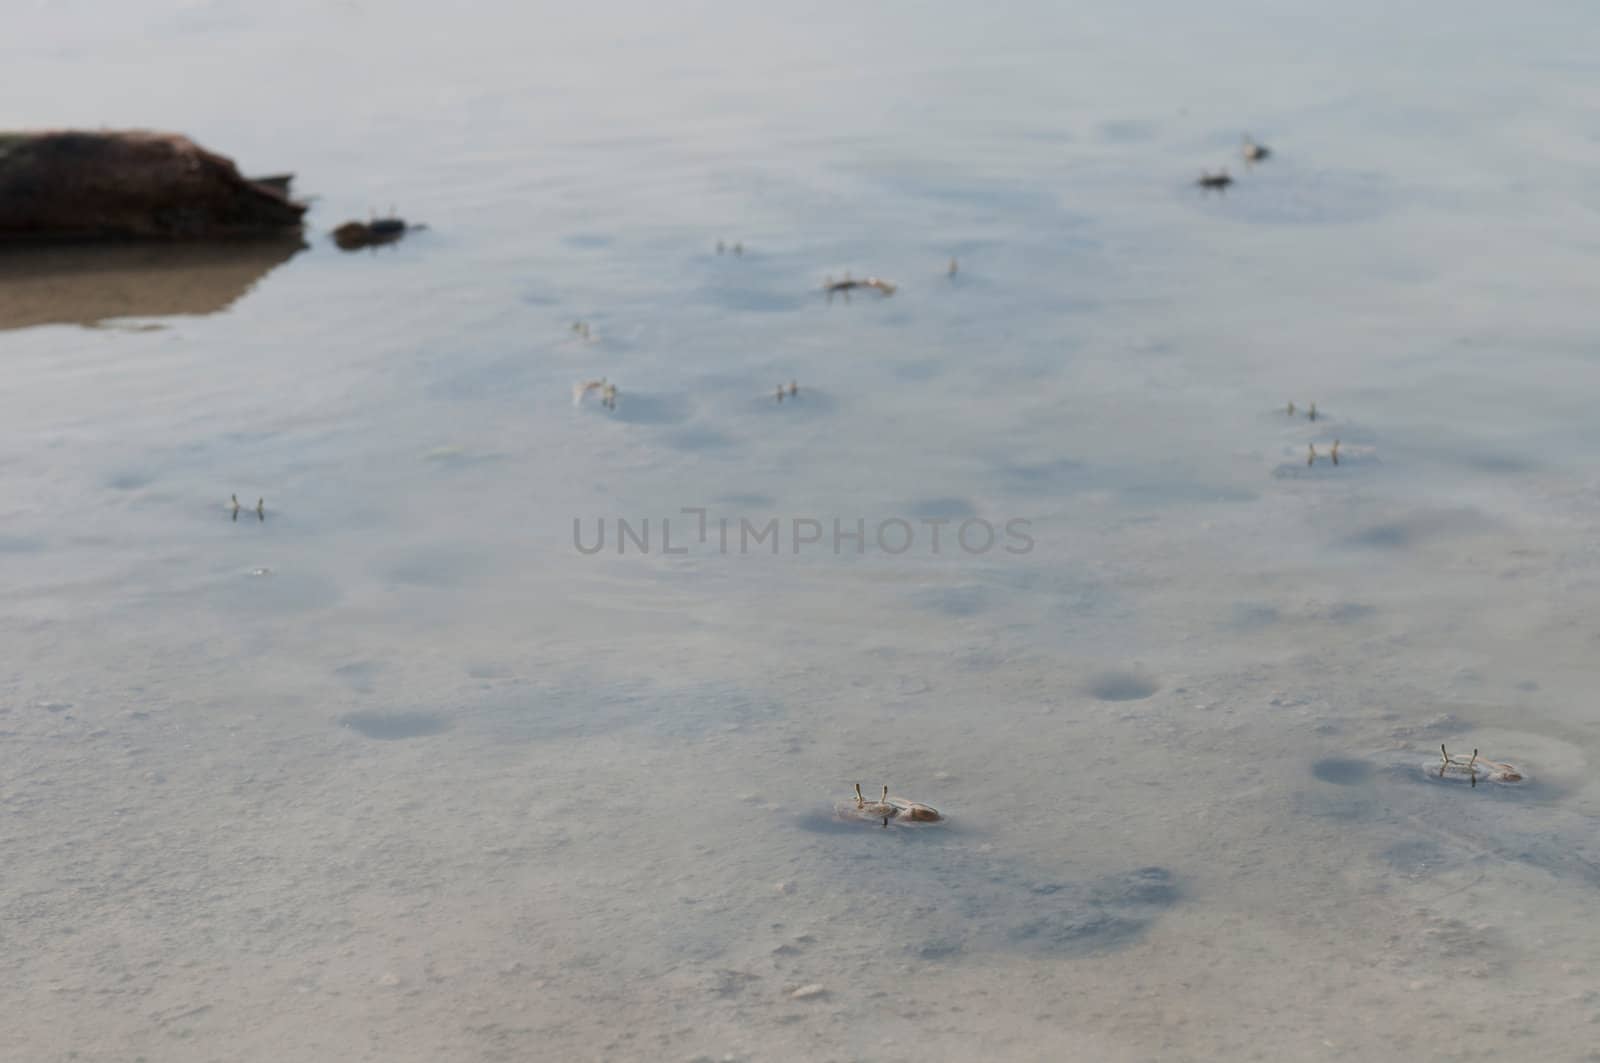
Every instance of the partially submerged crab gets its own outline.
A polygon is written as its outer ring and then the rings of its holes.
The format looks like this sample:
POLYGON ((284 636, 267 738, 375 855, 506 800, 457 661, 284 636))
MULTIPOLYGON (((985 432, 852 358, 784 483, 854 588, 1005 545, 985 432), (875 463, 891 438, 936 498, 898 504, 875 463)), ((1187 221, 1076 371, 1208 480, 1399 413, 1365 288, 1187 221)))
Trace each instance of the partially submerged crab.
POLYGON ((340 226, 332 232, 335 243, 343 250, 354 250, 396 242, 407 232, 428 228, 425 224, 412 224, 392 215, 384 218, 373 218, 367 222, 351 221, 340 226))
POLYGON ((1362 468, 1379 464, 1380 459, 1374 446, 1361 444, 1344 444, 1338 437, 1328 441, 1325 437, 1320 448, 1315 441, 1309 442, 1304 450, 1300 450, 1298 443, 1286 445, 1282 451, 1283 459, 1271 472, 1277 478, 1292 478, 1316 475, 1334 475, 1334 467, 1339 467, 1341 476, 1346 468, 1353 467, 1362 468))
MULTIPOLYGON (((1340 465, 1341 454, 1340 456, 1341 441, 1336 438, 1327 452, 1327 457, 1331 458, 1332 465, 1336 466, 1340 465)), ((1358 460, 1372 458, 1372 447, 1357 447, 1356 456, 1358 460)), ((1307 466, 1312 465, 1320 455, 1316 450, 1313 442, 1308 447, 1307 466)))
POLYGON ((601 404, 605 407, 612 410, 616 409, 617 393, 617 388, 604 377, 580 382, 574 384, 573 393, 574 405, 581 405, 586 395, 593 390, 601 395, 601 404))
POLYGON ((868 289, 876 291, 886 297, 892 295, 898 289, 894 283, 875 277, 869 277, 863 280, 852 279, 847 273, 843 280, 835 281, 831 277, 825 278, 823 289, 830 302, 835 294, 843 294, 847 300, 852 291, 858 289, 868 289))
POLYGON ((1523 782, 1524 777, 1520 771, 1511 765, 1480 758, 1476 747, 1469 758, 1449 755, 1445 746, 1441 743, 1442 762, 1435 764, 1430 763, 1426 769, 1430 774, 1436 774, 1438 778, 1459 781, 1464 778, 1475 788, 1479 778, 1492 782, 1507 784, 1523 782))
POLYGON ((855 786, 855 800, 839 803, 834 810, 841 820, 880 823, 882 827, 888 827, 892 821, 898 825, 924 825, 942 822, 945 817, 931 806, 888 795, 888 787, 884 785, 881 799, 872 802, 865 799, 859 782, 855 786))
MULTIPOLYGON (((230 506, 233 521, 237 522, 241 507, 241 505, 235 493, 231 495, 230 506)), ((264 522, 264 498, 258 498, 258 502, 254 510, 259 520, 264 522)))

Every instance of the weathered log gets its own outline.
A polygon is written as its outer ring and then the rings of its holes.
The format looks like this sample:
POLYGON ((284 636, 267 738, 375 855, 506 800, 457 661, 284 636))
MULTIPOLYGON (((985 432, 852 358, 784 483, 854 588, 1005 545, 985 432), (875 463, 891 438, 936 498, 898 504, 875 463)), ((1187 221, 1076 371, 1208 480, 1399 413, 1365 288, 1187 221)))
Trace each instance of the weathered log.
POLYGON ((212 239, 277 234, 299 227, 306 207, 289 199, 286 180, 258 182, 243 178, 231 160, 204 150, 184 136, 143 131, 100 132, 50 131, 0 134, 0 241, 79 239, 212 239))

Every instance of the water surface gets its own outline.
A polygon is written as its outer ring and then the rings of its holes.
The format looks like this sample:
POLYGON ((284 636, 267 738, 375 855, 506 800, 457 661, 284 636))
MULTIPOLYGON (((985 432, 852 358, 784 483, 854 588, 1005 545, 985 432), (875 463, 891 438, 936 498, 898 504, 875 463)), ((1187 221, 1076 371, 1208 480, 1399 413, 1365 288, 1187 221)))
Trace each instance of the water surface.
POLYGON ((1600 1006, 1598 741, 1588 706, 1599 568, 1592 295, 1594 14, 1584 5, 1122 5, 727 5, 342 4, 77 0, 26 7, 0 46, 8 76, 0 126, 170 127, 315 196, 305 250, 222 268, 142 259, 0 270, 0 645, 0 999, 7 1059, 521 1059, 1590 1058, 1600 1006), (717 520, 834 523, 1030 520, 1030 551, 719 550, 717 520), (858 780, 938 805, 948 830, 815 830, 858 780), (1441 741, 1524 767, 1528 788, 1438 786, 1423 769, 1441 741), (326 232, 389 206, 432 228, 374 253, 340 254, 326 232), (572 521, 652 521, 651 553, 575 550, 572 521), (898 281, 894 297, 824 301, 818 286, 849 271, 898 281), (605 375, 622 390, 616 412, 571 403, 572 382, 605 375), (1224 164, 1240 179, 1225 196, 1201 196, 1193 176, 1224 164), (1277 153, 1248 173, 1233 155, 1247 131, 1277 153))

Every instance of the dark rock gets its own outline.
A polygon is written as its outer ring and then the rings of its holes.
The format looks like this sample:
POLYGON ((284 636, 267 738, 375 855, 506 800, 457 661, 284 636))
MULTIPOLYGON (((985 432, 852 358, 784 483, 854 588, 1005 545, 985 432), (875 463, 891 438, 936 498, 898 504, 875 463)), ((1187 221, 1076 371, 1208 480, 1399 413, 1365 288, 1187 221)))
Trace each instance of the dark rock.
POLYGON ((287 198, 288 177, 280 175, 260 183, 243 178, 231 160, 206 151, 181 135, 139 131, 106 132, 51 131, 28 133, 0 133, 0 241, 83 239, 211 239, 278 234, 299 227, 306 207, 287 198))
POLYGON ((269 188, 286 196, 290 195, 290 187, 294 174, 276 174, 278 175, 259 176, 246 179, 253 184, 269 188))

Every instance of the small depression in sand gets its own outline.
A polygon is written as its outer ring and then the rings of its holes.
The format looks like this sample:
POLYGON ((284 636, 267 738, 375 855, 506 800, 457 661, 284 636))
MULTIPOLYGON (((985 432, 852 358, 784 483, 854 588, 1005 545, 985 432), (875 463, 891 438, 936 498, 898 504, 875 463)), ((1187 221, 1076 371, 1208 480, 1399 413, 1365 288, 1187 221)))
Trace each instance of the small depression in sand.
POLYGON ((1317 779, 1337 785, 1354 785, 1368 780, 1372 774, 1372 765, 1364 760, 1334 757, 1318 760, 1311 766, 1312 773, 1317 779))
POLYGON ((1099 672, 1090 676, 1084 687, 1085 691, 1096 699, 1104 701, 1123 701, 1140 700, 1153 696, 1161 687, 1155 678, 1139 670, 1114 669, 1099 672))
POLYGON ((1138 941, 1153 923, 1183 900, 1180 879, 1169 867, 1150 866, 1096 874, 1077 872, 1058 858, 996 852, 991 846, 962 841, 960 822, 942 823, 929 830, 887 830, 868 823, 849 822, 819 810, 798 819, 797 826, 820 837, 813 843, 804 843, 806 860, 831 869, 829 875, 843 880, 872 882, 877 895, 895 901, 874 912, 874 921, 912 957, 941 962, 1004 951, 1021 951, 1063 959, 1113 953, 1138 941))
POLYGON ((1537 868, 1556 878, 1588 887, 1600 885, 1600 849, 1595 844, 1592 813, 1566 800, 1585 780, 1587 764, 1581 748, 1561 738, 1511 729, 1485 728, 1457 732, 1445 742, 1457 765, 1467 762, 1476 748, 1485 766, 1474 786, 1466 772, 1437 773, 1442 756, 1435 743, 1419 742, 1390 747, 1367 758, 1324 758, 1309 765, 1314 778, 1344 788, 1314 787, 1296 794, 1289 807, 1297 814, 1338 823, 1344 829, 1359 832, 1382 862, 1408 876, 1431 875, 1476 864, 1484 869, 1511 864, 1537 868), (1495 772, 1501 763, 1514 765, 1521 779, 1497 781, 1495 772))
POLYGON ((132 469, 117 471, 106 479, 106 486, 114 490, 123 491, 132 491, 148 486, 154 482, 155 478, 153 474, 142 470, 132 469))
POLYGON ((694 404, 688 396, 680 394, 653 394, 629 392, 620 384, 618 402, 615 410, 603 410, 596 404, 589 404, 590 410, 600 410, 613 419, 624 423, 646 425, 677 425, 688 421, 694 412, 694 404))
POLYGON ((910 512, 919 519, 932 520, 958 520, 978 516, 978 511, 971 501, 958 497, 934 497, 915 501, 909 507, 910 512))
POLYGON ((339 718, 340 725, 352 729, 369 738, 384 740, 395 740, 430 736, 443 733, 451 728, 448 721, 438 715, 422 712, 409 712, 387 713, 361 711, 347 714, 339 718))

